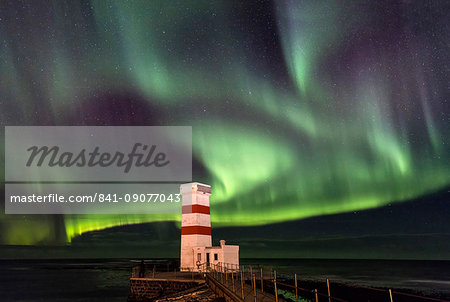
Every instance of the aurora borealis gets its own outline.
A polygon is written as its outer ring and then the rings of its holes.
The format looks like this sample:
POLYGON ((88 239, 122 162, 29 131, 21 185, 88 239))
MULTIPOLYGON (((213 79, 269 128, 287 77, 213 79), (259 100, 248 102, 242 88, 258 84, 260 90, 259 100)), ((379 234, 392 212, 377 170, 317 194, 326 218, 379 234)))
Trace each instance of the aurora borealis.
MULTIPOLYGON (((194 180, 210 184, 214 190, 211 199, 212 224, 229 226, 262 225, 330 214, 370 209, 415 198, 444 189, 450 185, 449 108, 450 29, 448 19, 450 8, 447 1, 355 1, 344 3, 340 1, 59 1, 40 3, 36 1, 5 1, 0 4, 0 119, 1 125, 193 125, 194 180)), ((67 241, 84 232, 118 225, 165 220, 180 220, 181 216, 128 215, 15 216, 0 214, 0 243, 33 245, 67 241)))

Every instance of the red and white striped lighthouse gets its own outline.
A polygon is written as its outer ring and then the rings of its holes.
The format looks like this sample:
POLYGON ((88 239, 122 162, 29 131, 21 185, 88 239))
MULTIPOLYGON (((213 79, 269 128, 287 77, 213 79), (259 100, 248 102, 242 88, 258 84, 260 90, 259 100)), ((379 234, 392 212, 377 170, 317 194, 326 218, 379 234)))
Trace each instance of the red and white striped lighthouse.
POLYGON ((180 266, 181 270, 189 270, 197 268, 199 264, 207 262, 205 249, 212 246, 210 212, 210 205, 209 198, 211 194, 211 186, 199 183, 189 183, 180 185, 180 192, 182 196, 182 217, 180 266))

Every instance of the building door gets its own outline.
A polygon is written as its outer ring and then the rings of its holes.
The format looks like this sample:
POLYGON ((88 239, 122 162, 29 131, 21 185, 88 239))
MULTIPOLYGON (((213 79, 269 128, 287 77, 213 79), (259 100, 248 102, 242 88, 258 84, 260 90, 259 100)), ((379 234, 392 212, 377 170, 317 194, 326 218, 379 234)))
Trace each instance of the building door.
POLYGON ((207 252, 206 257, 207 266, 209 266, 210 262, 210 253, 208 253, 207 252))

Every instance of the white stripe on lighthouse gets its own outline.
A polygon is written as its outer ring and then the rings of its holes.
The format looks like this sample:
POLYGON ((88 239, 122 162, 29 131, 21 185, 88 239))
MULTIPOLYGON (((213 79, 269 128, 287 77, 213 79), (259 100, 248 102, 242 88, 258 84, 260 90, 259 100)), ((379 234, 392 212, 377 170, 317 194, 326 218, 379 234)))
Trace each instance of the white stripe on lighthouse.
POLYGON ((191 214, 183 214, 182 217, 182 227, 189 226, 205 226, 210 227, 211 225, 210 220, 210 216, 206 214, 193 213, 191 214))

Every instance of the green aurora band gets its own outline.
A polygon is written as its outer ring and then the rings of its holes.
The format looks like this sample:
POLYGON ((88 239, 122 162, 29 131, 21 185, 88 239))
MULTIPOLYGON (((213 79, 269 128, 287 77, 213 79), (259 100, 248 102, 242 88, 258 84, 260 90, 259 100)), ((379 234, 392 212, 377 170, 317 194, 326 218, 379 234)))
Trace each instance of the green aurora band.
MULTIPOLYGON (((49 27, 60 29, 51 32, 41 23, 43 34, 38 37, 25 34, 13 37, 0 27, 0 34, 7 42, 0 51, 0 91, 4 98, 16 104, 0 112, 2 124, 24 124, 33 117, 37 106, 45 106, 57 124, 64 124, 60 113, 70 111, 76 103, 110 87, 138 90, 155 107, 171 113, 176 125, 192 125, 194 131, 193 154, 206 168, 208 177, 198 180, 212 185, 211 216, 214 225, 257 225, 377 207, 426 194, 450 185, 449 152, 445 145, 449 132, 438 113, 443 110, 436 100, 442 92, 442 80, 421 67, 419 63, 437 65, 419 43, 408 42, 403 53, 365 48, 365 59, 346 65, 334 62, 337 50, 345 47, 359 29, 371 23, 369 8, 360 3, 344 10, 337 1, 323 5, 316 1, 282 1, 274 8, 287 80, 276 79, 270 61, 265 61, 247 47, 249 34, 228 24, 234 13, 233 2, 185 1, 158 2, 130 1, 92 1, 92 8, 70 2, 54 1, 51 13, 54 17, 49 27), (28 45, 19 56, 33 58, 25 76, 16 60, 17 45, 28 45), (323 69, 328 64, 335 68, 328 74, 323 69), (201 118, 192 112, 204 109, 205 113, 201 118), (44 103, 35 101, 37 89, 44 103), (346 66, 350 66, 346 72, 336 73, 346 66), (14 123, 8 115, 16 115, 14 123), (404 60, 412 64, 395 63, 404 60), (357 13, 361 18, 350 18, 357 13), (399 113, 393 108, 404 108, 399 113)), ((55 221, 49 216, 15 216, 1 215, 0 224, 4 230, 0 243, 33 245, 51 242, 55 232, 55 221)), ((133 215, 68 215, 63 218, 66 241, 84 232, 120 225, 166 220, 180 221, 181 216, 133 215)), ((39 17, 31 16, 30 26, 39 17)))

